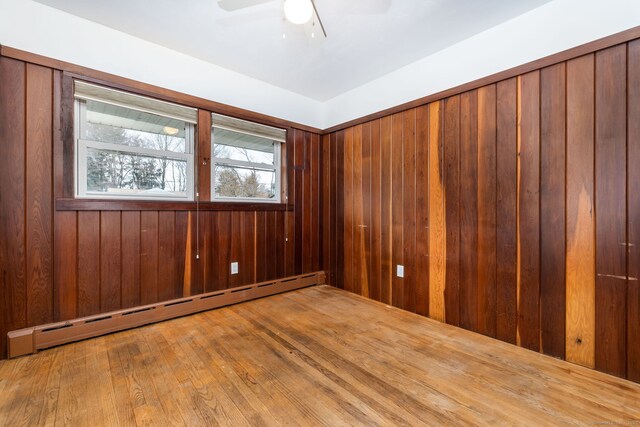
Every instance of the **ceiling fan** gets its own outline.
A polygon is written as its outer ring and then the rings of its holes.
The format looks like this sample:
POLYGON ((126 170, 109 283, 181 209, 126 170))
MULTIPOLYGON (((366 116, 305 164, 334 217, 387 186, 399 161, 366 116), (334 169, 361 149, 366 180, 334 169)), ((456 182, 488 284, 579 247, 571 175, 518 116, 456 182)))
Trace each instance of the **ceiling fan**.
MULTIPOLYGON (((311 30, 307 32, 311 38, 315 38, 316 21, 323 35, 326 39, 327 35, 325 28, 319 15, 316 2, 320 0, 278 0, 283 2, 283 10, 285 20, 296 25, 300 25, 311 24, 311 30)), ((322 6, 330 12, 341 14, 372 14, 385 13, 389 8, 391 0, 321 0, 322 6)), ((277 0, 217 0, 219 7, 227 12, 231 12, 252 7, 258 5, 272 2, 277 0)))

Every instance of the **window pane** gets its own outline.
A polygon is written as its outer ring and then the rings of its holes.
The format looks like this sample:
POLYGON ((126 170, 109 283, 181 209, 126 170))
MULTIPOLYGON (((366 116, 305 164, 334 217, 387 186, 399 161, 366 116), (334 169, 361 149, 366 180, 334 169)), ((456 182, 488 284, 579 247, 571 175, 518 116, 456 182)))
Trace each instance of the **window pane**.
POLYGON ((187 196, 187 162, 182 160, 144 156, 105 150, 99 150, 88 148, 87 153, 87 192, 95 192, 118 195, 134 195, 144 197, 165 196, 176 196, 183 197, 187 196))
POLYGON ((223 129, 214 128, 213 133, 213 157, 224 159, 238 160, 247 162, 274 165, 274 142, 269 139, 223 129))
POLYGON ((275 171, 262 170, 246 168, 233 167, 221 165, 217 165, 215 169, 215 196, 222 197, 254 198, 273 199, 276 195, 276 176, 275 171))
POLYGON ((86 122, 82 123, 82 137, 89 140, 167 151, 183 153, 187 152, 186 138, 185 137, 187 124, 183 121, 171 118, 148 113, 96 101, 89 100, 81 102, 86 102, 86 122))

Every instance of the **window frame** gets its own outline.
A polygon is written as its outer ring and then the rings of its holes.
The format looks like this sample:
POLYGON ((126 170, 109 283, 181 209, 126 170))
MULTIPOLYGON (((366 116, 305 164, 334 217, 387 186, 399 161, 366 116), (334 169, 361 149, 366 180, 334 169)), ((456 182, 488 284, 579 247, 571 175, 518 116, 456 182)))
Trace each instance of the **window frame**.
MULTIPOLYGON (((86 101, 73 97, 74 111, 74 197, 78 199, 94 199, 144 201, 195 201, 195 174, 196 138, 196 124, 186 122, 185 135, 185 153, 151 149, 142 147, 133 147, 125 145, 96 141, 82 138, 82 124, 86 122, 86 101), (187 162, 186 185, 185 196, 172 195, 113 194, 87 191, 87 152, 89 148, 106 151, 112 151, 148 157, 163 158, 187 162)), ((123 105, 122 107, 138 111, 138 109, 123 105)), ((155 98, 145 97, 151 99, 155 98)))
MULTIPOLYGON (((212 202, 233 203, 253 203, 276 204, 284 203, 282 200, 282 190, 283 186, 282 181, 282 177, 284 173, 282 166, 283 162, 283 146, 284 142, 271 139, 263 136, 258 137, 271 141, 274 149, 274 161, 273 165, 217 157, 211 156, 211 180, 210 185, 212 202), (249 169, 255 169, 269 171, 273 171, 275 175, 275 196, 271 198, 245 197, 230 197, 220 196, 216 194, 216 177, 215 170, 218 165, 222 166, 249 169)), ((211 125, 211 151, 213 151, 215 143, 214 136, 215 125, 211 125)), ((235 130, 233 132, 244 133, 235 130)), ((252 135, 247 132, 246 134, 252 135)))

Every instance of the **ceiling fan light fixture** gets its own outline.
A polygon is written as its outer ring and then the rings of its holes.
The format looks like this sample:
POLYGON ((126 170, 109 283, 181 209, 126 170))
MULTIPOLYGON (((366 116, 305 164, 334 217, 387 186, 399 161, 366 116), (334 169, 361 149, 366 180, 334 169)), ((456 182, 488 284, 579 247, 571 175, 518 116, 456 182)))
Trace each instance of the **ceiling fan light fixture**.
POLYGON ((310 20, 313 14, 313 6, 311 0, 284 0, 284 13, 287 20, 294 24, 300 25, 305 23, 310 20))

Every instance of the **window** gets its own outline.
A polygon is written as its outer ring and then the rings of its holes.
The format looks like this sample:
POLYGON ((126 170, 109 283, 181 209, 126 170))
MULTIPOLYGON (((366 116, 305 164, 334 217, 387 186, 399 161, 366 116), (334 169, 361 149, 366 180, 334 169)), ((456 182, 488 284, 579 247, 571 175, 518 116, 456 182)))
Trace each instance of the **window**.
POLYGON ((185 199, 192 200, 194 191, 194 131, 197 118, 197 110, 190 108, 76 81, 75 85, 76 185, 76 195, 81 198, 185 199))
POLYGON ((281 199, 281 145, 285 142, 286 136, 285 130, 220 115, 212 114, 212 188, 213 200, 238 201, 255 201, 279 203, 281 199))

